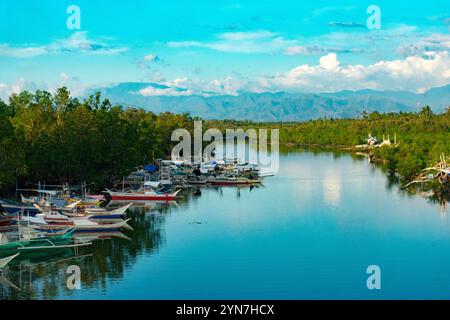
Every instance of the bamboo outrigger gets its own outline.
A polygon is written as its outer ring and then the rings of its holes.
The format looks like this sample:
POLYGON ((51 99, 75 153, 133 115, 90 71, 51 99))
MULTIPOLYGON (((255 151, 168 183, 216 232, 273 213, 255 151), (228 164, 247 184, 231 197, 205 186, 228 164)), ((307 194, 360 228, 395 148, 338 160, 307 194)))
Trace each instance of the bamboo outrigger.
POLYGON ((4 268, 9 263, 21 253, 16 253, 18 254, 14 254, 14 255, 3 258, 0 259, 0 269, 4 268))
POLYGON ((26 236, 20 233, 18 235, 19 239, 15 241, 9 241, 7 237, 3 235, 0 238, 0 255, 10 255, 25 251, 33 251, 45 249, 53 249, 74 248, 82 246, 87 246, 93 244, 89 242, 77 242, 73 241, 73 233, 75 229, 70 229, 62 234, 58 234, 53 236, 48 236, 42 237, 38 234, 34 236, 30 234, 26 236))

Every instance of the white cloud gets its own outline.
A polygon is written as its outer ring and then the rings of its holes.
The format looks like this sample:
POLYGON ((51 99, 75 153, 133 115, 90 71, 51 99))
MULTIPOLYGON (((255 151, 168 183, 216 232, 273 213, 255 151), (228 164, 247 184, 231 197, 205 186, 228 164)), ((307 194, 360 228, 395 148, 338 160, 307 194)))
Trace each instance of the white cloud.
POLYGON ((399 25, 388 29, 377 30, 377 32, 370 32, 365 29, 357 30, 350 32, 337 31, 302 39, 297 39, 296 43, 284 49, 284 54, 289 55, 324 55, 333 52, 338 54, 345 53, 347 54, 370 53, 374 56, 388 56, 390 52, 394 55, 399 44, 402 43, 405 45, 418 42, 424 35, 417 32, 416 26, 403 25, 399 25))
POLYGON ((163 82, 161 83, 163 84, 170 87, 180 87, 187 86, 191 84, 191 81, 186 77, 182 77, 184 78, 176 78, 176 79, 163 82))
POLYGON ((218 37, 222 39, 234 41, 251 40, 257 39, 272 38, 276 36, 277 36, 277 34, 269 31, 261 30, 260 31, 240 32, 229 32, 223 33, 218 35, 218 37))
POLYGON ((228 76, 223 79, 215 79, 205 83, 200 86, 203 91, 203 95, 232 95, 236 96, 245 88, 249 89, 248 87, 248 83, 245 83, 241 80, 230 76, 228 76))
POLYGON ((126 47, 118 47, 112 46, 102 41, 88 39, 86 31, 79 31, 73 33, 69 38, 57 40, 47 45, 37 46, 12 46, 8 44, 0 44, 0 56, 20 58, 32 57, 49 54, 76 52, 87 53, 99 55, 112 55, 124 52, 128 50, 126 47))
POLYGON ((150 62, 155 61, 157 61, 159 59, 157 55, 153 54, 148 54, 144 56, 144 61, 150 62))
POLYGON ((329 26, 337 27, 352 28, 360 28, 367 29, 367 27, 365 24, 356 22, 343 22, 333 21, 328 23, 329 26))
POLYGON ((8 85, 4 83, 1 83, 0 81, 0 99, 5 101, 7 100, 9 95, 8 92, 8 85))
POLYGON ((82 83, 79 79, 75 77, 71 77, 65 73, 61 71, 57 80, 51 83, 38 82, 29 81, 22 77, 18 78, 18 79, 11 83, 0 83, 0 99, 7 101, 12 94, 18 94, 26 90, 32 92, 36 91, 38 89, 47 91, 51 93, 55 93, 57 89, 65 85, 74 97, 80 97, 85 96, 85 94, 93 87, 86 83, 82 83))
POLYGON ((286 48, 284 52, 287 55, 306 55, 310 53, 310 52, 307 47, 303 46, 295 45, 296 46, 291 46, 286 48))
MULTIPOLYGON (((361 53, 369 52, 377 54, 384 53, 390 50, 394 55, 399 43, 404 43, 405 46, 417 42, 424 37, 423 33, 417 32, 417 27, 408 25, 398 25, 388 29, 377 30, 377 32, 369 32, 365 28, 358 31, 350 32, 337 31, 311 37, 303 38, 286 38, 278 33, 265 30, 250 31, 242 32, 229 32, 216 34, 214 39, 209 41, 197 41, 193 40, 183 41, 171 41, 166 44, 172 48, 201 48, 224 52, 241 53, 283 53, 287 55, 323 55, 331 52, 338 53, 361 53)), ((353 23, 332 23, 335 25, 343 25, 357 29, 363 25, 353 23)))
POLYGON ((163 88, 158 88, 152 87, 150 86, 139 91, 140 94, 144 96, 188 96, 193 94, 194 93, 190 90, 185 90, 171 87, 163 88))
POLYGON ((287 47, 284 51, 284 53, 290 56, 301 54, 308 54, 309 52, 308 48, 307 48, 303 46, 290 46, 292 47, 287 47))
POLYGON ((62 72, 60 74, 60 79, 62 83, 65 83, 69 78, 69 77, 66 73, 62 72))
POLYGON ((321 57, 319 61, 321 66, 325 69, 328 70, 335 70, 339 65, 340 64, 335 53, 329 53, 328 55, 324 56, 321 57))
POLYGON ((223 95, 238 95, 242 90, 253 91, 257 91, 250 88, 250 82, 245 82, 235 77, 228 76, 222 79, 205 80, 199 79, 190 79, 186 77, 178 78, 173 80, 158 82, 159 87, 154 86, 150 86, 141 90, 136 93, 146 96, 175 96, 198 95, 204 96, 223 95))
POLYGON ((425 56, 411 56, 401 60, 381 61, 366 66, 358 64, 354 65, 341 65, 334 52, 322 57, 321 56, 319 65, 301 65, 287 72, 270 77, 261 79, 260 84, 267 90, 277 90, 319 92, 331 92, 345 90, 373 89, 378 90, 402 90, 419 92, 434 87, 450 84, 450 58, 447 52, 430 52, 425 56))
POLYGON ((102 55, 112 55, 124 52, 128 50, 127 48, 123 47, 117 47, 109 45, 103 41, 95 40, 88 39, 86 31, 79 31, 73 33, 69 38, 58 40, 48 46, 49 52, 54 52, 58 53, 63 52, 79 52, 95 54, 102 55))
POLYGON ((24 78, 19 78, 14 82, 10 84, 1 83, 0 88, 0 99, 6 101, 8 100, 10 95, 14 93, 17 94, 23 91, 24 90, 31 89, 35 89, 35 88, 34 84, 28 83, 26 82, 24 78))
POLYGON ((353 6, 329 6, 327 7, 322 7, 318 9, 315 9, 312 13, 313 16, 318 16, 326 13, 335 12, 346 12, 355 9, 355 7, 353 6))
POLYGON ((15 57, 20 58, 31 57, 41 55, 47 53, 47 51, 45 47, 12 47, 8 44, 0 44, 0 56, 15 57))
POLYGON ((204 96, 221 95, 237 95, 243 92, 273 92, 277 91, 300 92, 334 92, 344 90, 359 90, 363 89, 386 90, 396 90, 422 92, 434 87, 442 86, 450 83, 450 58, 448 52, 429 52, 421 56, 411 56, 404 59, 392 60, 382 60, 375 63, 366 65, 358 64, 342 64, 334 52, 320 57, 318 65, 303 64, 286 72, 264 77, 254 80, 243 77, 234 77, 230 76, 210 80, 194 79, 183 77, 168 81, 159 82, 164 88, 149 87, 138 92, 145 96, 169 95, 173 96, 188 95, 200 95, 204 96))
POLYGON ((240 53, 265 53, 283 50, 285 48, 296 44, 296 40, 287 40, 275 33, 269 31, 261 30, 260 31, 242 32, 229 32, 216 35, 216 40, 208 42, 192 41, 174 41, 166 43, 168 46, 174 48, 190 48, 192 47, 205 48, 218 51, 240 53))
POLYGON ((331 52, 336 53, 361 53, 365 50, 358 48, 348 48, 328 47, 315 45, 303 46, 297 45, 293 45, 295 46, 290 46, 285 49, 284 52, 285 55, 323 55, 331 52))
POLYGON ((401 44, 398 49, 398 52, 404 56, 418 55, 424 52, 431 51, 450 51, 450 35, 446 34, 433 34, 426 37, 418 38, 405 44, 401 44))

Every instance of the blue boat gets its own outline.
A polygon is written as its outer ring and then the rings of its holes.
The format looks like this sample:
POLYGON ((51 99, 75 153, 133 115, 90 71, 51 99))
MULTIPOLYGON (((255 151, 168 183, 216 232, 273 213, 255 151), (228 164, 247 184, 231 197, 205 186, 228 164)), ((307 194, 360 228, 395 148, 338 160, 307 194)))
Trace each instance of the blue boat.
POLYGON ((22 203, 9 200, 1 199, 0 200, 0 209, 3 208, 3 210, 9 214, 11 214, 19 212, 24 214, 25 215, 34 216, 41 211, 39 211, 39 210, 32 205, 22 203))

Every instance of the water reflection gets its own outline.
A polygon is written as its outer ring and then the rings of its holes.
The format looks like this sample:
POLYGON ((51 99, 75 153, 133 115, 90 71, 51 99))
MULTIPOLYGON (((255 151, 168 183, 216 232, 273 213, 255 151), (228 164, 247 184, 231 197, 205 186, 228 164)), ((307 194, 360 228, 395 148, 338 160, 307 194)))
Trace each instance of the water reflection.
MULTIPOLYGON (((298 279, 303 279, 303 287, 317 269, 328 276, 328 268, 320 269, 323 261, 339 263, 332 259, 335 252, 348 253, 348 243, 384 244, 384 234, 396 235, 396 231, 406 238, 418 233, 403 228, 427 227, 432 233, 433 221, 408 200, 396 196, 419 197, 400 190, 397 177, 379 174, 383 169, 375 165, 368 165, 365 158, 343 156, 342 152, 325 153, 321 151, 285 150, 278 176, 267 178, 265 185, 257 186, 195 188, 185 191, 177 202, 168 203, 148 202, 136 203, 127 213, 133 231, 87 234, 77 234, 80 238, 92 240, 94 245, 76 251, 70 249, 21 255, 6 268, 0 278, 0 299, 49 299, 77 297, 98 298, 108 293, 114 284, 127 282, 125 276, 139 266, 142 286, 159 289, 141 294, 168 297, 162 288, 168 285, 170 289, 188 292, 201 289, 219 294, 220 289, 230 285, 229 291, 241 290, 244 294, 250 285, 257 294, 256 282, 245 283, 255 275, 275 274, 273 279, 257 285, 262 286, 276 280, 281 282, 272 284, 274 292, 292 292, 291 298, 301 291, 296 285, 298 279), (80 265, 81 273, 82 293, 66 289, 67 269, 70 265, 80 265), (282 271, 271 265, 267 256, 266 245, 284 266, 282 271), (158 265, 158 279, 152 277, 152 269, 144 268, 142 262, 151 257, 153 266, 158 265), (215 282, 217 273, 225 277, 221 286, 207 287, 215 282), (210 258, 213 254, 216 259, 224 259, 210 270, 205 267, 214 263, 210 258), (292 241, 302 246, 302 250, 292 250, 292 241), (308 256, 311 262, 307 266, 301 263, 308 256), (366 242, 366 236, 374 235, 373 241, 366 242), (318 238, 319 232, 326 232, 327 237, 318 238), (189 277, 183 278, 183 272, 187 267, 189 277), (169 255, 158 260, 162 253, 168 251, 169 255), (291 277, 285 281, 284 273, 291 277), (243 284, 241 288, 233 279, 243 284), (378 237, 380 229, 385 233, 378 237)), ((426 193, 422 194, 439 210, 444 224, 447 207, 448 194, 426 193)), ((311 282, 311 288, 325 290, 333 277, 332 272, 323 287, 311 282)), ((362 257, 363 253, 359 252, 354 258, 362 257)), ((386 250, 390 250, 390 243, 386 243, 386 250)), ((149 296, 136 296, 143 299, 149 296)))
POLYGON ((326 173, 326 176, 323 183, 324 200, 328 203, 333 206, 337 206, 340 204, 342 183, 340 175, 336 174, 336 172, 332 170, 328 170, 326 173))
POLYGON ((3 271, 0 280, 0 299, 52 299, 62 296, 69 296, 74 292, 66 288, 66 281, 68 276, 66 272, 68 266, 73 265, 79 266, 81 270, 81 281, 83 289, 96 288, 99 293, 104 292, 111 281, 122 279, 125 272, 133 266, 141 255, 148 255, 157 251, 164 242, 164 232, 163 225, 167 214, 170 210, 170 204, 153 204, 149 206, 143 203, 143 206, 137 206, 129 210, 126 218, 133 218, 130 224, 135 231, 96 233, 77 233, 74 237, 92 241, 92 246, 76 250, 70 249, 65 249, 22 254, 3 271))

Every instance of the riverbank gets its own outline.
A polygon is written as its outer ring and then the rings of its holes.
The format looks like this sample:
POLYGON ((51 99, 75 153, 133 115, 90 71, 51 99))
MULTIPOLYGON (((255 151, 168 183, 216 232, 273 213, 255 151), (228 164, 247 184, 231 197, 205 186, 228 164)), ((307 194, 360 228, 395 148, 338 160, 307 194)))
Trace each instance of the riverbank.
MULTIPOLYGON (((96 94, 81 102, 71 96, 66 88, 59 88, 54 96, 45 91, 27 92, 12 95, 8 103, 0 102, 0 193, 11 193, 17 184, 24 185, 30 181, 44 181, 48 184, 80 184, 83 180, 91 183, 91 190, 99 190, 132 171, 138 166, 153 162, 170 154, 175 143, 170 140, 173 130, 184 128, 192 133, 195 119, 187 114, 180 115, 168 113, 156 114, 136 108, 123 109, 119 106, 113 106, 108 99, 96 94)), ((289 146, 312 146, 324 148, 347 148, 364 143, 368 134, 379 137, 386 136, 397 136, 398 148, 380 147, 373 151, 373 158, 383 164, 391 174, 397 174, 403 182, 407 182, 417 175, 421 170, 437 161, 442 153, 450 155, 450 109, 444 114, 434 114, 428 106, 417 113, 378 113, 364 114, 358 119, 325 119, 287 123, 283 122, 257 123, 248 121, 218 120, 204 121, 204 130, 215 128, 221 130, 241 128, 245 130, 251 128, 280 129, 280 143, 289 146)))
MULTIPOLYGON (((347 146, 343 145, 339 146, 312 144, 303 144, 285 143, 280 146, 280 150, 288 152, 300 149, 317 153, 325 151, 332 152, 336 155, 349 154, 353 157, 365 157, 369 163, 381 169, 386 176, 390 185, 396 185, 399 189, 411 194, 416 194, 424 196, 432 201, 441 203, 450 202, 450 184, 447 177, 446 181, 435 179, 436 177, 424 179, 419 183, 414 182, 416 178, 424 175, 424 171, 420 170, 412 180, 408 180, 401 176, 392 166, 388 159, 378 156, 383 153, 378 152, 379 147, 367 148, 363 149, 353 146, 347 146)), ((386 147, 383 148, 396 148, 399 146, 386 147)))

